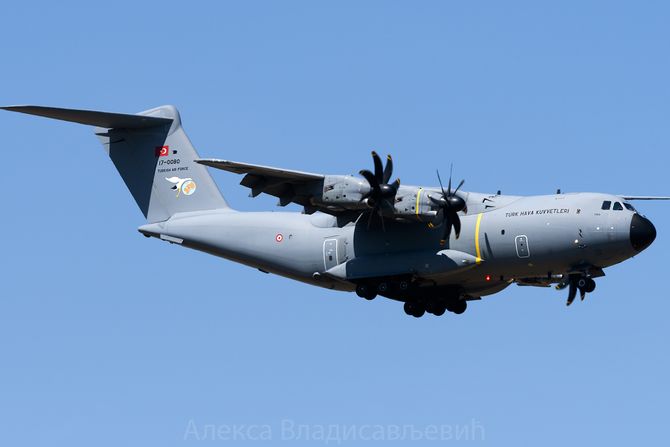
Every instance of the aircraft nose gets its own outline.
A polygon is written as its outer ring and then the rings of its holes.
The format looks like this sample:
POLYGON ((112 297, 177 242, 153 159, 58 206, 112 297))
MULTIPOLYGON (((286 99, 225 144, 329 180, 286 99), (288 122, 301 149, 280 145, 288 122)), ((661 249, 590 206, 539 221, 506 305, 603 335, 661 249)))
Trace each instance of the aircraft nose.
POLYGON ((650 220, 635 213, 631 221, 630 232, 630 240, 634 249, 639 252, 647 248, 655 240, 656 234, 656 229, 650 220))

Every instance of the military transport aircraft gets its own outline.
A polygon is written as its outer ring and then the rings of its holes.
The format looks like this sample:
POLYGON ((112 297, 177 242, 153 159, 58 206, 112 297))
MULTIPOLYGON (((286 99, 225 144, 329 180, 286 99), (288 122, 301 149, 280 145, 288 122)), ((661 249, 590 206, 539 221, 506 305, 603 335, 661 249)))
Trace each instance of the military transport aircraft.
POLYGON ((656 228, 630 204, 631 200, 670 199, 666 197, 641 197, 594 193, 574 193, 524 197, 461 191, 463 180, 453 189, 450 175, 445 189, 438 174, 439 187, 408 186, 393 178, 393 164, 390 155, 385 162, 373 151, 373 170, 360 170, 361 177, 346 175, 326 175, 225 160, 199 158, 182 127, 179 113, 174 106, 162 106, 133 115, 35 106, 9 106, 2 109, 95 126, 96 133, 148 222, 138 229, 144 235, 242 263, 266 273, 273 273, 317 286, 356 293, 367 300, 380 296, 403 302, 407 315, 463 313, 469 301, 499 292, 511 284, 568 289, 567 305, 571 304, 579 292, 581 299, 596 288, 595 278, 604 276, 603 269, 637 255, 655 240, 656 228), (251 189, 253 198, 263 193, 278 197, 280 207, 293 203, 303 206, 303 212, 237 212, 230 208, 208 172, 206 166, 244 175, 240 184, 251 189))

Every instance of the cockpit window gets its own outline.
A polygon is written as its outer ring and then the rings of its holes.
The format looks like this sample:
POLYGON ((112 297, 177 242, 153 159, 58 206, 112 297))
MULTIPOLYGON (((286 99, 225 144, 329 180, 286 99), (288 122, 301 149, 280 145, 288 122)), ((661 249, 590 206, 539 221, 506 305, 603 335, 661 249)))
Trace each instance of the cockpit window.
POLYGON ((636 212, 636 209, 629 203, 624 202, 623 204, 626 209, 633 212, 636 212))
POLYGON ((620 202, 615 202, 613 208, 613 210, 623 210, 623 208, 620 202))
POLYGON ((612 201, 604 201, 601 208, 603 210, 609 210, 611 206, 612 201))

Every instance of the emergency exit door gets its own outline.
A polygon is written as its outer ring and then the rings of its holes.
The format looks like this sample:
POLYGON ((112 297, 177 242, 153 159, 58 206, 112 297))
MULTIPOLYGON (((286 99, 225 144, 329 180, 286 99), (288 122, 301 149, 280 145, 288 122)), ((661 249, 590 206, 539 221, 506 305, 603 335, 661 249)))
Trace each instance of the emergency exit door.
POLYGON ((519 258, 526 258, 530 257, 530 254, 528 244, 528 240, 526 235, 520 235, 515 237, 516 251, 519 258))

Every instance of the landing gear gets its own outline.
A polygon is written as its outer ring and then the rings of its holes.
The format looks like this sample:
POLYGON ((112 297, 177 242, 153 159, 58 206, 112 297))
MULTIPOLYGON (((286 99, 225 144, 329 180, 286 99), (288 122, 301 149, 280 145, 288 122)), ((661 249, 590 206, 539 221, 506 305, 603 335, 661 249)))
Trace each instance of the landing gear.
POLYGON ((404 305, 404 310, 406 314, 418 318, 425 314, 426 309, 417 302, 407 301, 404 305))
POLYGON ((447 309, 449 311, 459 315, 465 312, 467 308, 467 301, 463 299, 460 299, 453 301, 448 304, 447 309))
POLYGON ((375 298, 377 294, 376 293, 373 287, 368 284, 363 283, 356 285, 356 292, 358 296, 363 298, 367 300, 371 300, 375 298))
POLYGON ((359 283, 356 287, 356 291, 357 295, 368 300, 372 300, 378 295, 388 296, 389 293, 402 292, 407 292, 411 287, 410 281, 406 280, 403 280, 396 282, 383 281, 379 282, 369 282, 359 283))
POLYGON ((442 306, 434 306, 431 310, 430 308, 430 313, 431 313, 436 316, 442 316, 446 311, 446 307, 442 306))
POLYGON ((567 279, 567 280, 557 286, 559 290, 569 286, 569 293, 566 305, 570 306, 574 300, 578 290, 580 293, 580 298, 583 302, 587 293, 590 293, 594 291, 596 287, 595 281, 591 278, 582 274, 570 274, 567 279))
POLYGON ((438 301, 425 303, 414 301, 407 301, 404 305, 404 310, 406 314, 416 317, 423 316, 426 312, 437 316, 442 316, 447 310, 455 314, 463 314, 467 308, 467 301, 459 298, 460 299, 454 299, 447 301, 438 301))
POLYGON ((594 280, 590 278, 588 278, 584 287, 584 291, 585 289, 586 293, 590 293, 594 291, 596 287, 596 284, 594 280))
POLYGON ((465 312, 467 308, 467 301, 460 288, 454 287, 442 289, 438 292, 432 288, 421 289, 408 274, 404 277, 369 279, 356 284, 356 291, 357 295, 367 300, 372 300, 378 295, 405 302, 403 307, 406 314, 418 318, 428 313, 437 316, 442 316, 447 310, 457 315, 465 312))

